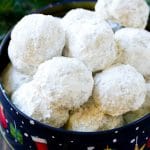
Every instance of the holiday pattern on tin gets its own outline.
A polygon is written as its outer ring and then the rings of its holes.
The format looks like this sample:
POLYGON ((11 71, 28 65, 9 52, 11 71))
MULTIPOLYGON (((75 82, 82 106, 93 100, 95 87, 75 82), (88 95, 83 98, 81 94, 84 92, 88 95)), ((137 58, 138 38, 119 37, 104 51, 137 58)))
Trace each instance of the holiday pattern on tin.
POLYGON ((15 121, 13 123, 9 122, 11 123, 8 122, 6 117, 4 113, 4 109, 1 103, 0 104, 0 123, 4 131, 5 129, 6 133, 10 134, 13 139, 17 142, 21 144, 23 144, 23 137, 21 131, 18 129, 17 129, 15 121))
MULTIPOLYGON (((12 135, 11 136, 14 140, 16 142, 22 145, 24 144, 23 139, 31 137, 32 141, 36 148, 36 150, 48 150, 48 142, 46 142, 50 140, 42 138, 41 138, 37 136, 33 136, 29 133, 26 133, 22 134, 22 133, 25 123, 23 120, 20 121, 22 125, 21 126, 17 126, 20 128, 18 129, 16 124, 15 120, 12 122, 10 122, 7 118, 5 114, 5 111, 1 103, 0 104, 0 124, 4 132, 4 136, 6 134, 12 135)), ((140 138, 141 137, 137 136, 130 141, 129 144, 133 144, 133 150, 150 150, 150 138, 148 135, 145 139, 146 142, 142 145, 139 145, 140 138)), ((109 147, 109 143, 103 150, 113 150, 117 150, 117 149, 109 147)), ((97 148, 94 146, 89 146, 91 147, 87 147, 86 150, 94 150, 97 148)), ((29 124, 33 126, 37 124, 32 120, 29 121, 29 124)), ((111 141, 114 143, 116 143, 120 141, 116 138, 115 138, 111 141)), ((18 116, 19 112, 17 112, 12 108, 10 108, 10 110, 15 112, 18 116)), ((139 130, 141 128, 137 126, 135 130, 139 130)), ((60 148, 60 150, 62 145, 63 147, 63 142, 62 144, 59 143, 60 148)), ((33 146, 29 145, 29 148, 32 149, 32 147, 33 146)), ((143 131, 141 130, 144 135, 145 133, 144 129, 143 131)), ((58 137, 52 136, 50 137, 54 138, 53 139, 58 137)), ((119 131, 115 131, 115 132, 117 135, 119 131)), ((76 141, 70 141, 71 143, 76 141)), ((98 150, 102 150, 102 149, 101 148, 98 150)))

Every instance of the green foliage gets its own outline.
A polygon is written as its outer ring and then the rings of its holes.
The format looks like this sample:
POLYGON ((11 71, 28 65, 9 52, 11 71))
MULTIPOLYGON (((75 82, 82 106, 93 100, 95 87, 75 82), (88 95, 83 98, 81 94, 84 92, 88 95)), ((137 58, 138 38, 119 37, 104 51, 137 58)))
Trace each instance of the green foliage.
POLYGON ((1 41, 5 34, 20 18, 26 14, 27 14, 46 5, 50 3, 58 1, 59 0, 25 0, 0 0, 0 41, 1 41))
POLYGON ((150 0, 146 0, 149 5, 150 5, 150 0))
POLYGON ((53 2, 55 2, 58 0, 25 0, 27 1, 21 0, 1 0, 0 3, 0 14, 3 13, 7 13, 11 12, 24 14, 25 13, 29 11, 37 9, 43 6, 53 2))

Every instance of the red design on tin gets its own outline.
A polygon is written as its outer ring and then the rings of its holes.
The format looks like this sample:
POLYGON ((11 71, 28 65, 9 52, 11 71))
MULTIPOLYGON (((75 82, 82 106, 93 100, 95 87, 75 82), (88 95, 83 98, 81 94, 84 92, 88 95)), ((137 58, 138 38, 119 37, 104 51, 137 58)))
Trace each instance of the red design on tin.
POLYGON ((37 150, 48 150, 47 141, 44 139, 37 137, 32 136, 32 139, 35 143, 37 150))
POLYGON ((5 130, 7 127, 6 117, 5 117, 2 105, 0 103, 0 123, 5 130))

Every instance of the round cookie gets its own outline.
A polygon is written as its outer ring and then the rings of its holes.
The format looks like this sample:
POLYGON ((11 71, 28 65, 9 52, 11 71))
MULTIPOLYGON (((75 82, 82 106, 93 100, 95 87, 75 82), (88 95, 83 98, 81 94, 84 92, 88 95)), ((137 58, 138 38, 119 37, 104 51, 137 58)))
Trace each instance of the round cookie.
POLYGON ((115 39, 118 50, 119 51, 121 51, 122 55, 121 53, 119 60, 117 61, 125 64, 129 64, 135 67, 140 73, 144 75, 145 78, 150 78, 150 40, 150 32, 147 31, 143 29, 127 28, 125 28, 120 30, 115 33, 115 39))
POLYGON ((77 108, 88 100, 92 93, 93 87, 93 82, 92 72, 88 70, 88 69, 82 62, 75 58, 59 57, 55 57, 52 59, 47 61, 40 65, 36 73, 33 78, 36 85, 40 86, 44 91, 47 96, 51 99, 51 101, 57 105, 64 106, 64 107, 73 108, 71 107, 77 108))
POLYGON ((90 100, 79 108, 75 110, 71 113, 68 121, 66 125, 66 129, 68 130, 79 131, 88 132, 101 130, 105 130, 112 129, 119 126, 123 125, 123 120, 122 116, 120 116, 114 117, 109 115, 105 115, 101 110, 100 106, 91 98, 90 100))
POLYGON ((87 20, 83 22, 82 21, 74 22, 71 26, 70 25, 66 31, 66 43, 64 53, 65 56, 77 58, 82 61, 83 61, 86 66, 93 72, 97 72, 98 71, 103 70, 107 67, 113 64, 113 63, 116 59, 118 56, 118 52, 116 48, 115 50, 114 34, 110 26, 107 22, 103 21, 100 22, 96 20, 98 19, 91 18, 90 20, 87 20))
POLYGON ((60 20, 60 19, 53 17, 49 15, 36 14, 32 14, 24 17, 18 22, 12 31, 11 36, 11 40, 9 44, 8 51, 9 57, 14 67, 21 72, 25 74, 28 74, 33 75, 36 71, 39 64, 44 62, 46 60, 50 59, 55 56, 60 56, 62 53, 63 48, 65 44, 65 33, 61 25, 60 20))
POLYGON ((145 0, 109 0, 98 0, 98 1, 95 6, 95 10, 97 14, 98 14, 100 18, 106 19, 110 19, 115 21, 119 23, 124 26, 129 27, 140 28, 144 28, 146 27, 149 15, 149 7, 146 2, 145 0))
POLYGON ((94 85, 93 96, 94 99, 98 100, 99 103, 103 112, 110 115, 114 116, 118 116, 123 114, 129 111, 133 111, 139 109, 137 108, 141 107, 144 102, 145 97, 146 93, 145 81, 142 75, 138 72, 137 72, 135 68, 129 65, 122 65, 124 64, 120 65, 113 66, 107 69, 101 73, 97 73, 94 79, 95 83, 94 85))

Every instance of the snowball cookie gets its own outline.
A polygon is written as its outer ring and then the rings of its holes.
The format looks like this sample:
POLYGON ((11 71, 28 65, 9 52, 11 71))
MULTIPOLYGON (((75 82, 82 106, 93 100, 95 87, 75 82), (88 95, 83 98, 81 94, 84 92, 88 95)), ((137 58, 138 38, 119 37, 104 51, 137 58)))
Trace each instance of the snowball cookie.
POLYGON ((11 98, 13 103, 24 113, 30 117, 31 117, 39 121, 50 125, 54 127, 61 127, 65 124, 68 119, 69 115, 68 110, 63 108, 64 107, 56 107, 53 105, 51 105, 51 103, 48 98, 44 97, 44 95, 42 95, 41 90, 39 87, 35 86, 33 82, 32 81, 28 83, 26 83, 24 84, 17 89, 14 93, 11 98))
POLYGON ((99 103, 103 112, 110 115, 115 116, 121 115, 129 111, 133 111, 139 109, 137 108, 141 107, 144 102, 145 97, 146 93, 145 81, 142 75, 135 70, 132 66, 128 65, 116 65, 118 66, 113 66, 109 68, 101 73, 97 73, 94 79, 95 83, 93 93, 93 98, 97 100, 98 100, 99 103))
POLYGON ((142 74, 147 78, 150 78, 150 42, 150 32, 147 31, 143 29, 125 28, 120 30, 115 33, 115 39, 118 49, 119 49, 123 52, 122 53, 121 57, 120 62, 127 64, 129 64, 133 66, 142 74))
POLYGON ((49 15, 35 14, 31 14, 33 15, 28 15, 22 18, 17 24, 14 28, 11 35, 11 40, 9 45, 8 52, 10 59, 15 68, 22 72, 26 74, 34 74, 39 64, 45 61, 46 60, 50 59, 55 56, 59 56, 62 54, 62 50, 64 46, 65 42, 65 33, 61 26, 60 19, 53 17, 49 15))
POLYGON ((146 94, 146 98, 144 103, 138 110, 129 112, 128 113, 124 115, 124 120, 125 118, 126 123, 128 123, 132 122, 141 118, 149 113, 150 113, 150 82, 148 83, 146 83, 147 93, 146 94))
POLYGON ((89 100, 88 102, 83 105, 79 108, 77 109, 72 112, 66 125, 66 129, 70 130, 79 131, 88 132, 100 130, 105 130, 114 128, 123 124, 123 118, 121 116, 117 117, 113 117, 108 115, 104 115, 104 113, 102 112, 100 107, 98 103, 97 105, 93 100, 89 100))
POLYGON ((124 26, 138 28, 145 28, 147 24, 149 13, 149 7, 145 1, 146 0, 127 0, 121 1, 123 0, 98 0, 97 4, 96 2, 95 10, 98 15, 99 13, 100 18, 107 19, 111 19, 123 25, 124 26))
POLYGON ((79 108, 75 110, 71 113, 68 121, 66 125, 66 129, 69 130, 80 131, 84 132, 85 130, 85 132, 96 131, 99 129, 100 123, 103 119, 104 115, 101 111, 101 110, 97 104, 92 102, 89 102, 89 101, 83 105, 79 108))
MULTIPOLYGON (((91 20, 95 20, 95 19, 100 22, 104 19, 103 18, 99 18, 101 17, 94 12, 96 11, 92 11, 81 8, 75 8, 77 9, 73 9, 68 12, 62 19, 61 22, 62 20, 62 24, 65 30, 68 30, 68 26, 69 27, 76 22, 83 22, 93 19, 91 20)), ((110 20, 107 21, 113 30, 114 31, 115 31, 119 30, 122 26, 118 23, 116 23, 110 20)))
POLYGON ((1 75, 1 79, 4 87, 7 93, 8 94, 10 95, 11 94, 21 85, 24 83, 28 82, 30 81, 32 77, 28 75, 26 75, 22 73, 21 73, 15 69, 12 65, 13 64, 8 64, 4 70, 1 75))
POLYGON ((64 54, 65 56, 78 58, 79 59, 84 62, 91 71, 94 72, 102 70, 111 65, 117 57, 117 50, 115 49, 114 34, 109 24, 104 21, 100 22, 91 18, 90 20, 82 22, 75 22, 70 26, 66 32, 66 48, 64 54))
POLYGON ((93 11, 88 10, 81 8, 78 8, 70 10, 64 17, 63 17, 61 21, 63 26, 65 30, 67 30, 69 26, 70 26, 76 22, 76 23, 78 22, 82 22, 93 19, 93 18, 99 20, 99 21, 103 20, 101 19, 98 17, 97 17, 95 12, 93 11))
POLYGON ((87 101, 92 94, 93 84, 94 80, 93 82, 92 72, 87 69, 87 68, 82 62, 75 58, 60 57, 56 57, 52 59, 47 61, 40 65, 36 73, 33 78, 36 85, 40 88, 42 93, 46 96, 51 103, 51 104, 55 105, 69 109, 76 108, 78 107, 87 101))

